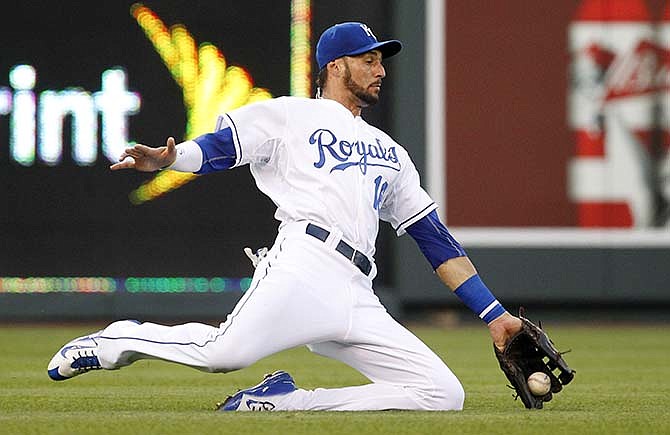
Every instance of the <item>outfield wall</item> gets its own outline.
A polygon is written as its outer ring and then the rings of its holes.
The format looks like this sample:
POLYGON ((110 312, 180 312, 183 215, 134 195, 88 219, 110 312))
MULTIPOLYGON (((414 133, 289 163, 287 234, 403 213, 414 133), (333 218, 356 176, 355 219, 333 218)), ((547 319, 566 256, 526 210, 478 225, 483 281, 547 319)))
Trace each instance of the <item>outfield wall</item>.
MULTIPOLYGON (((670 234, 664 230, 629 231, 625 230, 533 229, 518 230, 508 229, 472 229, 455 227, 451 230, 466 248, 470 257, 484 279, 500 299, 518 303, 553 304, 613 304, 642 305, 670 303, 670 234)), ((399 274, 402 299, 410 303, 447 302, 452 295, 446 295, 436 277, 424 278, 429 272, 421 255, 412 254, 411 242, 399 248, 410 256, 418 269, 423 269, 427 273, 413 275, 410 281, 405 273, 399 274)))
MULTIPOLYGON (((469 254, 485 281, 503 303, 510 308, 523 305, 566 313, 572 311, 612 311, 624 309, 630 313, 656 312, 654 319, 670 320, 667 309, 670 305, 670 266, 670 249, 655 242, 643 247, 633 245, 613 247, 609 242, 596 246, 585 246, 589 242, 569 244, 562 240, 555 246, 535 244, 528 240, 525 247, 511 247, 500 234, 493 247, 477 246, 477 234, 462 232, 469 254)), ((166 278, 140 288, 119 278, 117 286, 105 287, 103 292, 93 287, 88 291, 74 291, 66 287, 57 292, 38 288, 30 293, 15 285, 0 292, 0 321, 98 320, 103 319, 136 318, 145 320, 172 321, 205 320, 215 322, 223 321, 248 286, 239 284, 216 287, 217 278, 200 278, 202 285, 186 286, 175 283, 166 278)), ((408 268, 414 267, 411 273, 398 274, 395 278, 398 285, 391 287, 378 284, 377 293, 390 312, 402 320, 416 312, 454 310, 460 312, 465 311, 459 300, 440 283, 425 260, 413 245, 398 249, 406 254, 400 261, 408 268)), ((414 242, 404 237, 400 241, 410 244, 414 242)))

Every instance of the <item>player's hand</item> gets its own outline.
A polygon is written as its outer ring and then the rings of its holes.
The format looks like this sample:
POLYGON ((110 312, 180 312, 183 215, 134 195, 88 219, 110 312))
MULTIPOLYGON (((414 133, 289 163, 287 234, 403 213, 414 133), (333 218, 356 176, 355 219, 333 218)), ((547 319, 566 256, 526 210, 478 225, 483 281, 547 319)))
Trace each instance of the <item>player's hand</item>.
POLYGON ((138 144, 126 149, 120 156, 120 161, 110 166, 111 170, 129 169, 133 168, 139 171, 148 172, 152 172, 173 164, 176 159, 175 141, 173 137, 168 137, 166 146, 155 148, 149 147, 145 145, 138 144))
POLYGON ((507 312, 505 312, 502 316, 491 322, 488 327, 495 346, 501 351, 504 349, 505 345, 509 340, 513 336, 522 329, 522 320, 512 315, 507 312))

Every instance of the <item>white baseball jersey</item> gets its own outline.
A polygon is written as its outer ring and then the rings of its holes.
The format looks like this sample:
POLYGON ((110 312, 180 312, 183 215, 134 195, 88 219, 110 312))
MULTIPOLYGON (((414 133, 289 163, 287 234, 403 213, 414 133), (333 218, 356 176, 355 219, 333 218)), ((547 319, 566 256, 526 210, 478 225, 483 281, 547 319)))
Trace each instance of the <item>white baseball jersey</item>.
POLYGON ((374 255, 379 219, 389 222, 400 236, 406 228, 438 207, 420 186, 418 173, 406 150, 386 134, 352 113, 341 104, 333 100, 282 97, 245 106, 222 116, 218 128, 231 127, 238 159, 233 166, 249 164, 259 189, 272 199, 277 206, 275 217, 283 224, 298 221, 312 221, 341 231, 345 240, 370 257, 374 255))
MULTIPOLYGON (((373 127, 335 101, 285 97, 249 105, 221 116, 217 140, 209 136, 185 143, 178 150, 176 169, 207 172, 248 164, 259 188, 276 203, 280 229, 274 245, 257 265, 250 288, 219 327, 196 323, 171 326, 125 321, 113 323, 96 335, 99 362, 104 369, 117 369, 147 357, 176 362, 210 372, 227 372, 246 367, 271 354, 305 344, 312 352, 338 360, 354 368, 370 380, 370 384, 340 388, 298 389, 287 394, 266 398, 270 410, 351 410, 417 409, 428 410, 462 409, 465 394, 459 381, 443 361, 420 340, 391 317, 372 290, 375 267, 357 261, 353 248, 368 256, 373 256, 379 218, 390 222, 399 234, 437 207, 419 184, 419 176, 406 151, 386 134, 373 127)), ((256 409, 246 400, 241 401, 240 409, 256 409)))

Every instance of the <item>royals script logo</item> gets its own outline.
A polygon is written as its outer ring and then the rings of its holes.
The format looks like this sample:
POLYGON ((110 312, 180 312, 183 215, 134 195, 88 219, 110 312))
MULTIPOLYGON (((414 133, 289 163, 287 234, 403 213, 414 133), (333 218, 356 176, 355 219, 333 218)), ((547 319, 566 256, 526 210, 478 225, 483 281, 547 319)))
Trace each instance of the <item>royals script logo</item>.
POLYGON ((309 143, 317 146, 319 158, 313 165, 317 168, 322 168, 330 157, 338 163, 331 167, 330 172, 338 170, 342 171, 350 167, 358 167, 362 174, 367 174, 367 168, 371 166, 382 167, 394 170, 399 172, 401 166, 398 160, 395 147, 393 146, 386 148, 377 137, 374 144, 367 144, 361 141, 350 142, 346 140, 339 140, 329 129, 318 129, 310 135, 309 143))

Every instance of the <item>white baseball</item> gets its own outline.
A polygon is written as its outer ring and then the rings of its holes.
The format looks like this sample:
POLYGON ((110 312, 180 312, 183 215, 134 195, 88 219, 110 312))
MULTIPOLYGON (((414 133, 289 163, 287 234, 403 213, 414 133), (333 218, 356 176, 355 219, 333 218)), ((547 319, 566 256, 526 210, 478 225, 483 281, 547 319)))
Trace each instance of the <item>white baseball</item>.
POLYGON ((541 372, 533 372, 528 378, 527 383, 530 390, 533 395, 538 396, 542 396, 546 394, 550 391, 551 383, 549 376, 545 373, 541 372))
POLYGON ((129 163, 135 164, 135 159, 131 156, 126 156, 123 160, 122 162, 131 162, 129 163))

